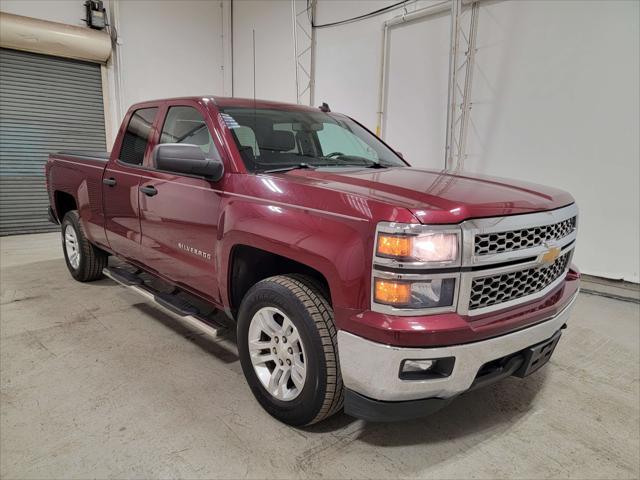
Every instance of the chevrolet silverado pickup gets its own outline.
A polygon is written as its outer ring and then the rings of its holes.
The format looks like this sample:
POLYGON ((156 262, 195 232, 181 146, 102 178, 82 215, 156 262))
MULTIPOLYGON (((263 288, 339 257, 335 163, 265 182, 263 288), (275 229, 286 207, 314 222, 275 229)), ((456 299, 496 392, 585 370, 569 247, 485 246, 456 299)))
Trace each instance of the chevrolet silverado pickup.
POLYGON ((579 288, 579 273, 572 263, 577 231, 578 209, 569 193, 538 185, 460 172, 417 169, 354 119, 322 108, 210 96, 151 101, 131 106, 120 128, 112 152, 61 152, 50 156, 45 168, 51 220, 61 225, 63 255, 72 277, 84 283, 107 276, 145 296, 164 310, 213 335, 233 328, 244 375, 255 398, 270 415, 291 425, 313 424, 339 411, 374 422, 415 418, 443 407, 460 394, 509 376, 526 377, 547 363, 568 320, 579 288))

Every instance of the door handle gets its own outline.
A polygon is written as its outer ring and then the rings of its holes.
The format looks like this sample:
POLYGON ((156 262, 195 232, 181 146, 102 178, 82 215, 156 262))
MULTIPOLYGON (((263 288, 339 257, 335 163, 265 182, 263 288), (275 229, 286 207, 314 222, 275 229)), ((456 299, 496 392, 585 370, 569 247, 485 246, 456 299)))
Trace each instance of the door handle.
POLYGON ((115 186, 117 183, 116 179, 112 177, 110 178, 105 178, 101 181, 103 181, 103 184, 110 186, 115 186))
POLYGON ((154 196, 158 193, 157 189, 153 186, 144 186, 139 188, 139 190, 143 193, 148 196, 154 196))

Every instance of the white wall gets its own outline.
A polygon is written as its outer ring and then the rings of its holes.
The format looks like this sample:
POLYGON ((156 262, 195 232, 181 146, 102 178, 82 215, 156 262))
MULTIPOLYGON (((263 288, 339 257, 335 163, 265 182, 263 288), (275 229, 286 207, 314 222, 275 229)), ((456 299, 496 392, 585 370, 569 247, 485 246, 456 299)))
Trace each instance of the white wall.
POLYGON ((480 8, 478 67, 483 73, 475 77, 473 97, 473 127, 469 140, 468 169, 524 179, 561 187, 573 193, 581 210, 579 242, 575 260, 588 273, 639 282, 640 162, 639 60, 640 56, 640 3, 634 1, 620 2, 530 2, 493 3, 480 8))
POLYGON ((293 39, 291 2, 287 0, 235 0, 233 4, 233 69, 234 97, 253 98, 253 30, 255 30, 255 56, 256 98, 296 103, 295 82, 295 69, 293 39))
MULTIPOLYGON (((72 25, 83 26, 87 26, 83 19, 85 16, 85 10, 82 1, 74 0, 2 0, 0 3, 0 8, 3 12, 72 25)), ((109 4, 109 0, 104 0, 105 6, 109 4)))
POLYGON ((174 96, 215 94, 221 96, 224 92, 224 60, 222 32, 223 14, 220 1, 194 1, 188 0, 151 2, 144 0, 128 0, 119 2, 119 36, 121 40, 123 87, 123 99, 125 106, 144 100, 174 96))
MULTIPOLYGON (((473 103, 466 170, 517 178, 564 188, 574 195, 581 209, 580 236, 575 260, 585 273, 639 282, 639 245, 640 191, 639 103, 640 3, 635 1, 520 1, 514 2, 489 2, 480 6, 477 65, 474 78, 473 103)), ((448 15, 442 15, 392 29, 385 139, 417 166, 440 168, 444 165, 444 144, 449 36, 448 15)), ((401 12, 397 10, 391 14, 339 27, 317 30, 316 100, 328 102, 334 109, 358 117, 372 130, 376 124, 378 73, 383 21, 401 12)), ((385 3, 371 1, 336 2, 319 0, 317 24, 338 20, 378 9, 385 3)))

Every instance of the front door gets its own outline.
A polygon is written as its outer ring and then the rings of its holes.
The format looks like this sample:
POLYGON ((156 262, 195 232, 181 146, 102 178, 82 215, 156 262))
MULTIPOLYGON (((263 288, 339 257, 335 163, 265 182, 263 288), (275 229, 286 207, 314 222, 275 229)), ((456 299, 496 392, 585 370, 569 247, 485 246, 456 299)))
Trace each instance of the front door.
POLYGON ((139 198, 138 191, 141 178, 143 161, 148 148, 158 110, 156 107, 138 109, 130 115, 118 153, 117 160, 109 163, 103 175, 103 209, 105 216, 105 226, 107 239, 111 249, 119 255, 128 259, 140 261, 141 257, 140 246, 141 240, 139 214, 139 198))
MULTIPOLYGON (((205 179, 176 173, 156 170, 154 164, 149 164, 141 183, 139 196, 143 254, 145 265, 174 282, 218 303, 219 298, 215 252, 221 200, 219 186, 205 179)), ((194 106, 175 105, 168 108, 158 143, 182 143, 198 145, 208 158, 220 158, 219 152, 213 140, 207 123, 208 113, 194 106)))

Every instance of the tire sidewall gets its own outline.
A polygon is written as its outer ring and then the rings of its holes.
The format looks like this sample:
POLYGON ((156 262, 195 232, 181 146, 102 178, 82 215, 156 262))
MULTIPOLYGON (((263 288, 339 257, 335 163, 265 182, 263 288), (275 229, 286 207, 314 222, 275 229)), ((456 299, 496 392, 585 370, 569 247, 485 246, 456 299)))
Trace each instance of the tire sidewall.
POLYGON ((321 340, 313 319, 301 301, 286 286, 270 281, 262 281, 252 287, 244 298, 239 312, 237 330, 237 340, 242 368, 248 383, 256 399, 270 415, 290 425, 304 425, 313 421, 322 406, 327 387, 326 382, 327 369, 321 340), (248 333, 251 320, 257 311, 265 307, 274 307, 286 314, 297 329, 304 348, 306 368, 305 383, 301 392, 294 400, 282 401, 275 398, 266 390, 257 376, 250 358, 248 346, 248 333))
POLYGON ((83 248, 84 236, 79 224, 77 215, 73 211, 67 213, 64 218, 61 227, 62 239, 62 243, 65 261, 68 269, 72 276, 77 280, 81 280, 83 276, 82 274, 85 265, 86 259, 85 249, 83 248), (80 258, 79 264, 77 269, 72 266, 69 260, 66 245, 65 236, 66 230, 69 226, 74 229, 76 236, 80 258))

